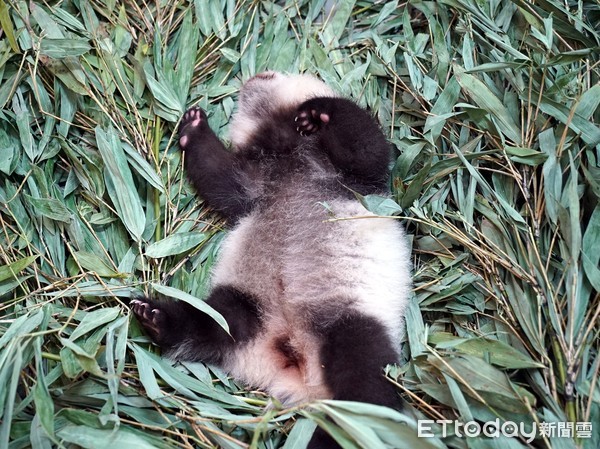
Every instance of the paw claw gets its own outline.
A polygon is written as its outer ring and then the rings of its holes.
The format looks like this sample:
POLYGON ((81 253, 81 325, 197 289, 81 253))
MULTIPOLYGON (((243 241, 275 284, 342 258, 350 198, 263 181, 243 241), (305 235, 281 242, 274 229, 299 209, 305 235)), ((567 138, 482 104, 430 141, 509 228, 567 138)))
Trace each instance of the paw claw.
POLYGON ((331 117, 329 112, 324 112, 329 109, 329 103, 323 99, 313 99, 300 106, 300 109, 294 119, 294 122, 300 125, 296 127, 296 131, 302 136, 307 136, 315 133, 330 122, 331 117))
POLYGON ((206 115, 200 108, 192 108, 185 112, 180 122, 179 129, 179 139, 180 147, 183 148, 187 146, 193 138, 194 133, 202 132, 203 125, 206 125, 206 115))

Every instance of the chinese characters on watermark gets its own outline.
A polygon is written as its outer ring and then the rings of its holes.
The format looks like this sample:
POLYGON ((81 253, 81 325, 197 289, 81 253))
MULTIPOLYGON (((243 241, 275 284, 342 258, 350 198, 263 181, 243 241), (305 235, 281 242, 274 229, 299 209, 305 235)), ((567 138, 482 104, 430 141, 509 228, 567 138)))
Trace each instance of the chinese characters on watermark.
POLYGON ((537 436, 551 438, 592 438, 592 422, 543 422, 530 424, 507 421, 500 423, 500 419, 481 424, 475 421, 462 422, 453 420, 418 420, 418 437, 434 437, 434 424, 441 426, 441 434, 437 435, 443 438, 449 435, 455 435, 459 437, 474 437, 483 435, 490 438, 497 438, 501 436, 510 437, 521 437, 528 443, 534 440, 537 436))

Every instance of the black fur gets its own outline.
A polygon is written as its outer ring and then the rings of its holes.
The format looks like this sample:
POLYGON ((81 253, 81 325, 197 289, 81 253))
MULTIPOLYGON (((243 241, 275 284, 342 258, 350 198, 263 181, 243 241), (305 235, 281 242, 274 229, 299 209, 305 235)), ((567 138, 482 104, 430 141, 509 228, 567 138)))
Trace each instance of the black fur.
MULTIPOLYGON (((398 360, 392 344, 382 325, 372 318, 355 313, 343 316, 332 323, 317 324, 315 331, 322 336, 321 360, 324 367, 326 380, 331 389, 334 399, 372 403, 398 409, 402 406, 392 383, 384 378, 382 368, 398 360)), ((318 427, 309 445, 309 449, 318 449, 337 448, 338 446, 324 430, 318 427)))
POLYGON ((201 197, 213 208, 233 221, 247 214, 262 199, 253 195, 256 183, 266 180, 279 180, 297 168, 298 160, 295 153, 299 151, 313 151, 315 157, 325 157, 341 175, 339 183, 330 187, 351 196, 349 188, 365 194, 380 193, 387 190, 388 169, 391 148, 373 117, 348 99, 324 97, 308 100, 297 109, 276 111, 275 116, 263 123, 248 147, 236 153, 228 151, 209 127, 205 113, 199 109, 192 109, 185 114, 180 126, 180 141, 185 154, 188 176, 201 197), (307 132, 300 128, 305 113, 309 115, 314 128, 307 132), (323 123, 319 118, 322 113, 328 115, 328 123, 323 123))
POLYGON ((320 357, 325 370, 325 377, 335 399, 374 403, 391 407, 397 407, 398 403, 393 385, 385 379, 382 373, 382 368, 388 364, 396 362, 397 357, 392 344, 382 325, 373 318, 356 313, 350 313, 324 325, 317 326, 316 332, 322 336, 323 345, 321 349, 320 357))
POLYGON ((373 189, 377 190, 386 188, 388 176, 388 166, 391 148, 373 117, 350 100, 339 98, 314 98, 303 103, 299 108, 297 117, 306 114, 315 130, 309 131, 318 137, 318 148, 323 149, 335 167, 341 171, 347 184, 362 187, 361 192, 372 193, 373 189), (322 120, 323 116, 328 118, 327 123, 322 120))
POLYGON ((256 335, 260 328, 259 312, 256 307, 256 301, 249 296, 231 287, 218 286, 214 289, 206 302, 224 317, 229 327, 229 334, 209 316, 186 302, 142 298, 132 301, 133 311, 154 342, 161 347, 166 355, 175 353, 178 359, 190 361, 202 361, 219 365, 235 345, 243 344, 256 335))
POLYGON ((191 181, 205 201, 227 218, 235 219, 246 214, 252 208, 251 199, 247 196, 246 188, 248 181, 244 172, 247 166, 244 160, 226 149, 223 144, 209 127, 205 112, 200 109, 195 108, 188 110, 182 119, 179 129, 180 139, 189 139, 187 145, 181 145, 185 152, 186 171, 191 181))

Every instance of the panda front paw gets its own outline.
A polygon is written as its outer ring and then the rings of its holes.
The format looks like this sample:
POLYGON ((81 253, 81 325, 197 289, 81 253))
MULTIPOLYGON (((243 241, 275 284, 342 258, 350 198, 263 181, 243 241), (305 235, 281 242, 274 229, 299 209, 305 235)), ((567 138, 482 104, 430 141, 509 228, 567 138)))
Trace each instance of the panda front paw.
POLYGON ((296 130, 301 136, 307 136, 317 132, 328 124, 331 119, 330 102, 325 98, 316 98, 305 102, 300 106, 294 119, 296 130))
POLYGON ((191 108, 186 112, 182 118, 178 129, 179 137, 179 147, 185 150, 194 139, 199 137, 199 135, 208 124, 206 113, 201 108, 191 108))
POLYGON ((142 326, 151 338, 156 344, 161 345, 164 339, 164 335, 167 325, 167 317, 165 311, 161 310, 160 305, 154 301, 146 298, 141 299, 136 299, 131 301, 130 304, 133 312, 142 326))

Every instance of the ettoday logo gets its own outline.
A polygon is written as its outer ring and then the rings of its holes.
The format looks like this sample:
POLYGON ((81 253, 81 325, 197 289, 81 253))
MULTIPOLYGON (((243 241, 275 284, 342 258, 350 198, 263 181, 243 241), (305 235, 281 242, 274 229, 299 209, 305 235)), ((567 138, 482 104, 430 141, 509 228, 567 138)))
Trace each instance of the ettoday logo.
POLYGON ((591 438, 592 432, 592 422, 563 422, 517 423, 510 421, 505 421, 501 423, 499 417, 495 420, 483 423, 472 421, 464 422, 452 420, 418 420, 417 436, 425 438, 439 436, 443 438, 449 435, 455 435, 461 438, 475 437, 483 435, 490 438, 497 438, 501 436, 522 438, 529 444, 538 436, 543 437, 574 438, 591 438), (441 435, 433 432, 436 428, 435 424, 441 426, 441 435))

